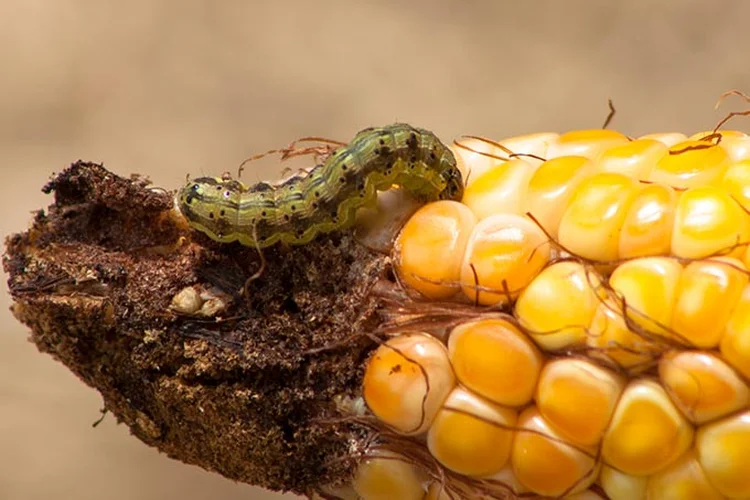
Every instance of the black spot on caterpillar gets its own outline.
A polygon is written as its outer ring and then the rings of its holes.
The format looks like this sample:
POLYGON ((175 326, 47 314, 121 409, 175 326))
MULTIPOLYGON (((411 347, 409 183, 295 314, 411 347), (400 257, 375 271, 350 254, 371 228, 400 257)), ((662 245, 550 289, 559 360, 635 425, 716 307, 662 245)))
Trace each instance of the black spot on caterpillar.
POLYGON ((292 245, 307 244, 319 234, 349 228, 354 222, 358 208, 374 205, 377 192, 398 185, 406 189, 423 202, 440 199, 461 200, 464 187, 453 153, 431 132, 404 124, 395 124, 379 128, 368 128, 358 133, 348 145, 335 151, 323 164, 314 168, 306 175, 297 175, 275 185, 263 182, 248 187, 239 181, 225 178, 204 177, 191 180, 179 191, 177 199, 179 208, 191 226, 219 242, 239 241, 243 245, 263 248, 280 241, 292 245))

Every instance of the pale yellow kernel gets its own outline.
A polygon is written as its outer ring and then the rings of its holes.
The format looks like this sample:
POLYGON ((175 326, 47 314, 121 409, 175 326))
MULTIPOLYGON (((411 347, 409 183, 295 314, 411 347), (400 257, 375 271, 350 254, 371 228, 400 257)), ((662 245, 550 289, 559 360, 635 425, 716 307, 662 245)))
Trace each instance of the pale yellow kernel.
POLYGON ((711 185, 717 183, 725 173, 729 163, 729 158, 725 150, 720 146, 700 141, 690 140, 676 144, 669 148, 669 153, 663 156, 649 173, 647 181, 666 184, 678 189, 683 189, 711 185))
MULTIPOLYGON (((515 475, 513 471, 512 465, 509 460, 507 465, 499 472, 488 477, 487 479, 501 484, 500 488, 498 488, 499 492, 507 494, 508 490, 512 491, 516 495, 528 492, 528 490, 523 486, 515 475)), ((500 498, 504 498, 501 495, 500 498)))
POLYGON ((543 162, 538 158, 546 158, 549 144, 557 140, 560 134, 548 132, 546 133, 536 133, 502 139, 499 143, 503 146, 517 155, 522 155, 521 158, 532 164, 536 168, 543 162))
POLYGON ((362 500, 392 500, 397 498, 407 500, 422 500, 425 494, 423 484, 425 476, 412 465, 408 463, 406 458, 397 454, 386 451, 377 451, 373 456, 366 459, 358 465, 356 474, 352 483, 354 490, 362 500))
POLYGON ((687 141, 687 137, 685 134, 676 132, 666 132, 664 133, 657 133, 647 134, 640 137, 637 139, 651 139, 656 140, 664 144, 665 146, 670 147, 681 142, 687 141))
POLYGON ((486 170, 503 163, 509 159, 509 151, 496 144, 483 140, 471 138, 459 139, 460 144, 466 147, 457 146, 456 144, 452 144, 448 147, 453 153, 456 159, 458 167, 467 186, 471 184, 477 177, 482 175, 486 170))
POLYGON ((672 329, 684 340, 697 347, 714 347, 718 345, 726 325, 748 282, 748 278, 744 264, 737 259, 719 257, 706 260, 695 261, 687 265, 682 275, 678 289, 678 298, 675 304, 672 319, 672 329))
POLYGON ((620 174, 602 173, 586 179, 579 185, 562 217, 559 227, 558 240, 565 249, 584 258, 600 261, 616 260, 618 258, 620 234, 624 221, 639 190, 639 186, 635 180, 620 174))
POLYGON ((550 159, 568 155, 583 156, 592 159, 596 158, 604 151, 612 147, 628 142, 628 138, 617 131, 604 129, 594 129, 590 130, 580 130, 568 132, 561 135, 554 141, 549 144, 546 158, 550 159))
POLYGON ((690 447, 693 437, 693 428, 672 403, 664 389, 658 383, 648 380, 635 380, 628 385, 621 397, 610 425, 605 434, 602 443, 601 454, 605 462, 627 474, 646 475, 660 471, 672 463, 690 447))
POLYGON ((636 180, 646 180, 650 171, 659 160, 667 153, 668 149, 662 142, 652 139, 639 139, 605 150, 598 159, 597 164, 601 172, 617 173, 625 175, 636 180))
POLYGON ((526 198, 521 210, 525 213, 530 213, 537 221, 553 238, 557 237, 560 220, 569 201, 579 184, 585 179, 593 175, 596 171, 594 163, 590 160, 581 156, 563 156, 546 161, 535 171, 529 182, 526 194, 526 198))
POLYGON ((512 427, 516 424, 517 415, 514 410, 494 404, 485 400, 463 388, 457 387, 448 397, 439 411, 428 432, 427 445, 430 452, 441 464, 459 474, 482 477, 497 473, 505 466, 508 460, 513 436, 512 427))
POLYGON ((613 372, 581 359, 560 359, 547 363, 540 374, 535 400, 540 412, 550 424, 568 440, 576 444, 585 445, 596 445, 600 440, 612 416, 616 404, 625 385, 625 380, 613 372))
POLYGON ((679 197, 671 187, 657 184, 643 186, 634 200, 623 223, 619 241, 619 258, 624 259, 647 256, 666 255, 670 254, 675 211, 679 197))
POLYGON ((528 184, 534 172, 534 167, 528 162, 523 159, 513 159, 504 163, 496 165, 486 170, 475 178, 471 184, 466 188, 461 202, 469 207, 479 220, 495 214, 520 214, 522 201, 525 195, 528 184))
POLYGON ((611 500, 646 500, 646 492, 648 477, 631 475, 623 472, 604 464, 601 468, 599 482, 605 492, 611 500))
POLYGON ((565 493, 572 494, 583 491, 595 481, 598 475, 599 465, 596 459, 596 447, 578 447, 566 443, 564 437, 553 429, 533 405, 522 412, 518 420, 518 427, 512 448, 511 461, 514 473, 522 485, 532 492, 540 495, 559 496, 565 493))
POLYGON ((476 223, 476 218, 467 207, 457 202, 445 200, 425 205, 410 218, 400 233, 394 246, 398 273, 405 284, 429 298, 442 299, 452 296, 460 289, 460 275, 461 265, 468 240, 476 223))
POLYGON ((631 322, 631 328, 640 327, 641 333, 661 335, 665 337, 669 336, 669 327, 672 322, 674 305, 677 299, 683 271, 682 265, 675 259, 664 257, 647 257, 628 261, 618 266, 611 276, 609 283, 611 287, 625 303, 628 318, 631 322))
POLYGON ((725 360, 736 370, 742 374, 745 378, 750 379, 750 286, 746 286, 728 322, 727 322, 725 331, 720 342, 720 351, 725 360))
POLYGON ((724 137, 720 145, 726 150, 731 161, 740 161, 750 159, 750 136, 746 135, 738 136, 724 137))
POLYGON ((432 336, 420 333, 407 333, 391 339, 376 349, 367 364, 363 385, 363 392, 366 403, 376 417, 399 432, 406 434, 417 434, 426 431, 443 402, 455 385, 455 378, 445 346, 432 336))
POLYGON ((730 366, 710 351, 674 351, 665 355, 660 362, 659 367, 660 380, 676 405, 688 419, 695 423, 699 424, 722 417, 747 406, 750 401, 750 391, 745 383, 730 366))
POLYGON ((539 346, 546 351, 562 349, 585 343, 591 322, 598 307, 602 294, 598 274, 585 268, 582 264, 572 261, 562 261, 546 267, 524 290, 519 296, 514 309, 514 313, 519 322, 539 346))
POLYGON ((746 211, 750 211, 750 159, 744 159, 729 166, 722 180, 721 187, 726 190, 728 194, 738 202, 746 211))
POLYGON ((475 227, 468 243, 461 269, 461 283, 464 294, 471 300, 483 305, 490 305, 514 300, 548 262, 550 254, 550 245, 541 229, 527 218, 519 215, 504 214, 491 216, 479 222, 475 227))
POLYGON ((750 225, 747 214, 741 207, 724 189, 717 187, 697 187, 681 193, 677 206, 671 244, 673 255, 685 258, 704 258, 719 253, 740 258, 744 255, 745 248, 740 245, 750 241, 750 225))
POLYGON ((648 481, 647 494, 649 499, 670 500, 721 500, 726 498, 711 485, 696 457, 694 451, 689 451, 674 463, 665 469, 651 476, 648 481))
POLYGON ((717 134, 721 136, 721 143, 723 147, 724 141, 728 139, 735 138, 742 138, 747 136, 744 132, 735 130, 722 130, 718 131, 710 130, 705 130, 693 134, 688 139, 692 141, 705 141, 705 139, 709 139, 717 134))
POLYGON ((699 429, 696 438, 696 448, 699 462, 712 485, 728 498, 737 499, 743 499, 750 498, 750 475, 748 467, 750 463, 750 411, 746 411, 704 426, 699 429))
POLYGON ((523 333, 507 321, 499 319, 484 319, 465 323, 454 328, 450 334, 448 346, 451 361, 457 377, 463 385, 491 401, 508 406, 519 406, 528 403, 532 398, 543 362, 542 354, 523 333))

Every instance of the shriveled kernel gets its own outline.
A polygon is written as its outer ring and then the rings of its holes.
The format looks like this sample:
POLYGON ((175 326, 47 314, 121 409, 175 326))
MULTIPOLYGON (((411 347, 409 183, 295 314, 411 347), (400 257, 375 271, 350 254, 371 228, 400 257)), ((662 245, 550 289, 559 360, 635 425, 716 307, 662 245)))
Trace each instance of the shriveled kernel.
POLYGON ((676 405, 692 422, 700 424, 726 415, 747 406, 750 401, 750 390, 736 372, 716 355, 707 351, 673 351, 664 356, 659 365, 659 373, 662 383, 676 405))
POLYGON ((445 200, 425 205, 413 215, 405 225, 397 239, 394 248, 397 254, 398 272, 405 284, 429 298, 436 299, 443 299, 454 295, 460 288, 459 284, 461 265, 468 240, 476 223, 476 218, 469 208, 458 202, 445 200))
POLYGON ((441 342, 429 335, 420 333, 407 333, 391 339, 376 350, 367 364, 363 385, 363 392, 366 403, 375 416, 399 432, 406 434, 417 434, 426 431, 443 402, 455 385, 455 379, 446 348, 441 342))
POLYGON ((517 416, 514 410, 494 404, 485 400, 463 388, 458 387, 450 394, 437 414, 428 432, 427 445, 432 455, 447 468, 461 474, 481 477, 497 473, 507 464, 513 437, 511 428, 515 425, 517 416))
POLYGON ((681 194, 675 214, 675 223, 672 235, 672 254, 684 258, 704 258, 718 253, 739 258, 743 257, 745 248, 737 245, 750 241, 750 229, 748 215, 734 199, 722 188, 709 186, 689 189, 681 194))
POLYGON ((704 500, 721 500, 725 498, 709 481, 701 466, 697 460, 694 451, 689 451, 674 463, 663 470, 653 475, 648 479, 647 492, 648 498, 664 500, 683 500, 687 499, 704 500))
POLYGON ((667 152, 668 148, 662 142, 652 139, 639 139, 605 150, 598 159, 599 171, 622 174, 637 180, 646 180, 651 169, 667 152))
POLYGON ((589 361, 578 359, 557 359, 546 364, 540 375, 535 399, 540 412, 548 422, 568 440, 576 444, 585 445, 594 445, 598 444, 614 412, 615 407, 625 384, 625 380, 614 372, 602 368, 589 361))
POLYGON ((634 200, 626 216, 620 233, 618 254, 620 259, 648 256, 666 255, 670 254, 672 233, 677 202, 679 197, 672 187, 656 184, 644 186, 634 200))
POLYGON ((600 261, 616 260, 618 257, 620 234, 624 221, 639 190, 639 186, 636 181, 621 174, 601 173, 587 179, 579 185, 560 221, 558 239, 563 247, 584 258, 600 261))
POLYGON ((480 175, 466 188, 461 202, 469 207, 479 221, 491 215, 508 213, 521 214, 521 205, 524 198, 529 181, 533 174, 535 169, 530 163, 522 159, 513 159, 504 163, 496 165, 486 170, 480 175))
POLYGON ((541 229, 528 219, 519 215, 503 214, 491 216, 481 221, 476 225, 468 243, 461 269, 461 283, 464 294, 471 300, 483 305, 489 305, 506 302, 514 299, 531 281, 548 262, 550 253, 550 245, 541 229))
POLYGON ((179 291, 172 299, 170 306, 170 309, 176 312, 184 314, 197 314, 203 304, 203 300, 201 297, 199 292, 193 286, 188 286, 179 291))
POLYGON ((750 159, 745 159, 730 165, 722 179, 721 186, 735 200, 747 211, 750 211, 750 159))
POLYGON ((597 274, 586 269, 582 264, 572 261, 562 261, 548 266, 526 287, 517 300, 514 311, 516 317, 537 344, 546 351, 561 349, 584 343, 592 320, 599 304, 601 292, 599 288, 601 284, 597 274))
POLYGON ((510 406, 519 406, 528 403, 532 398, 543 362, 542 355, 530 340, 517 328, 506 320, 498 319, 482 319, 461 324, 453 329, 448 340, 448 351, 458 380, 469 389, 494 402, 510 406))
POLYGON ((660 471, 672 463, 690 447, 693 436, 693 428, 672 403, 664 389, 658 383, 648 380, 635 380, 629 384, 623 393, 602 442, 601 453, 605 462, 627 474, 646 475, 660 471))
POLYGON ((611 500, 645 500, 647 487, 648 477, 644 476, 637 476, 625 473, 605 464, 601 468, 599 483, 611 500))
POLYGON ((352 484, 356 492, 362 500, 390 500, 394 499, 415 500, 421 500, 424 496, 425 492, 422 485, 425 479, 424 475, 408 462, 406 458, 398 454, 386 451, 378 451, 375 455, 366 459, 359 464, 352 484))
POLYGON ((665 146, 670 147, 676 144, 687 140, 687 136, 685 134, 676 132, 666 132, 664 133, 657 133, 647 134, 640 137, 637 139, 651 139, 656 140, 664 144, 665 146))
POLYGON ((750 410, 749 410, 701 427, 696 436, 696 449, 699 461, 705 473, 712 485, 727 497, 735 499, 744 499, 750 497, 750 473, 748 473, 748 464, 750 464, 750 410))
POLYGON ((714 347, 718 345, 726 325, 748 282, 745 266, 738 260, 724 257, 692 262, 686 266, 681 278, 673 314, 672 328, 682 338, 699 347, 714 347))
POLYGON ((511 461, 514 473, 523 486, 537 494, 551 496, 559 496, 563 494, 571 494, 585 490, 595 481, 599 470, 599 464, 596 459, 596 448, 577 447, 567 443, 564 437, 555 431, 533 405, 522 412, 518 420, 518 427, 512 448, 511 461))
POLYGON ((619 132, 613 130, 601 129, 592 129, 590 130, 583 130, 571 131, 560 135, 557 140, 550 143, 547 152, 548 159, 571 155, 582 156, 593 159, 597 158, 602 152, 612 147, 628 142, 628 138, 619 132))
POLYGON ((750 380, 750 286, 746 286, 731 316, 726 324, 726 328, 720 342, 720 351, 725 360, 736 370, 746 378, 750 380))
POLYGON ((596 172, 594 163, 587 158, 580 156, 565 156, 547 160, 535 171, 529 182, 526 192, 526 198, 522 207, 523 213, 530 213, 538 222, 553 238, 557 238, 560 219, 570 199, 581 182, 596 172))
POLYGON ((720 145, 712 145, 704 141, 690 140, 673 145, 669 149, 669 154, 664 155, 656 164, 650 173, 647 180, 651 182, 662 183, 680 189, 717 184, 725 172, 729 163, 729 158, 725 150, 720 145))

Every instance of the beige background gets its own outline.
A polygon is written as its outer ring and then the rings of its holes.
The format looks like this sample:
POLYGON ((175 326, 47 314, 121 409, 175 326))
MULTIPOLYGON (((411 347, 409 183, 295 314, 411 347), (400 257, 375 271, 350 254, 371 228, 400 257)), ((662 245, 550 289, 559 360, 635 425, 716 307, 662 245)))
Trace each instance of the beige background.
MULTIPOLYGON (((720 115, 712 109, 718 94, 733 87, 750 92, 750 3, 738 1, 567 1, 350 1, 46 0, 0 0, 0 170, 3 182, 1 235, 24 229, 32 211, 50 202, 39 190, 50 174, 78 158, 100 161, 121 174, 140 171, 165 188, 176 188, 188 174, 217 173, 234 168, 243 157, 312 134, 347 140, 362 127, 401 120, 432 129, 446 139, 463 132, 499 137, 535 131, 598 127, 606 114, 606 99, 612 96, 619 111, 612 127, 633 135, 664 130, 696 131, 713 127, 720 115)), ((98 417, 99 397, 49 357, 38 354, 7 310, 10 301, 3 285, 0 302, 0 499, 256 499, 278 497, 170 460, 141 444, 110 416, 95 430, 90 425, 98 417)), ((244 180, 276 176, 281 168, 272 161, 252 165, 244 180)), ((734 126, 750 129, 748 119, 734 126)))

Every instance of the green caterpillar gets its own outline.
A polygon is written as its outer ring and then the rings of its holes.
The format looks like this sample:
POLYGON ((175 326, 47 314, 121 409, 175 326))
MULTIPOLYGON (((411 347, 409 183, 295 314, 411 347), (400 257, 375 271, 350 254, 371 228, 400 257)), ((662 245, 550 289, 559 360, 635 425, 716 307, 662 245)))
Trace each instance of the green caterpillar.
POLYGON ((348 228, 354 223, 356 210, 374 205, 377 192, 398 185, 408 190, 421 201, 444 199, 460 200, 465 187, 453 153, 431 132, 404 124, 395 124, 380 128, 370 128, 360 131, 347 146, 337 150, 323 163, 304 175, 294 176, 277 185, 262 182, 249 187, 237 180, 209 177, 193 179, 178 192, 178 206, 191 226, 219 242, 239 241, 243 245, 265 248, 279 241, 297 246, 308 243, 320 234, 348 228))

